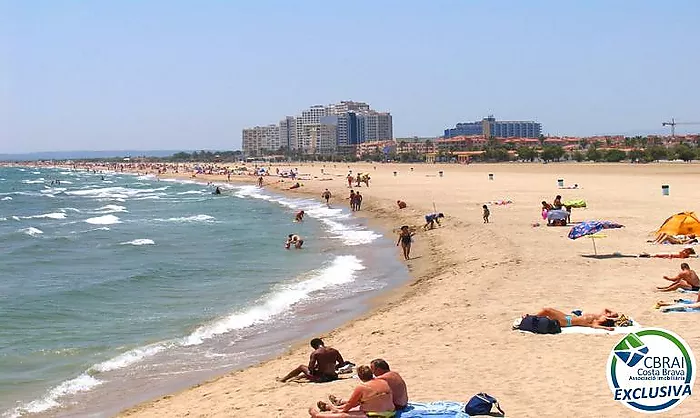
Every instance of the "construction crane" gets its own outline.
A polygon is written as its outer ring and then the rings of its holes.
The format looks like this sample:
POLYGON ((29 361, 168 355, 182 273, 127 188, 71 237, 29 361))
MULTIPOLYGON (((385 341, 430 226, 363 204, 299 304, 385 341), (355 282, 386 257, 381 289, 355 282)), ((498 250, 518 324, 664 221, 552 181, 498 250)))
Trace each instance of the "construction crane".
POLYGON ((662 122, 662 126, 670 126, 671 128, 671 137, 674 138, 675 136, 675 126, 678 125, 700 125, 700 122, 677 122, 676 123, 675 118, 671 118, 671 122, 662 122))

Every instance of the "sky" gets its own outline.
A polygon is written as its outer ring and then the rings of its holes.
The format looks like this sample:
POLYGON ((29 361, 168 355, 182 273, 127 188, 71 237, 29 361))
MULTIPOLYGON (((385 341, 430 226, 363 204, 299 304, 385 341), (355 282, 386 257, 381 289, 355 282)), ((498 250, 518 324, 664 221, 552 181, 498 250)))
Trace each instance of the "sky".
MULTIPOLYGON (((352 100, 368 102, 375 109, 392 112, 395 136, 440 136, 445 128, 493 114, 499 120, 538 120, 547 135, 626 134, 668 132, 660 123, 673 117, 680 122, 700 122, 700 1, 577 1, 357 0, 350 2, 314 1, 179 1, 175 0, 78 2, 55 0, 14 1, 0 0, 0 153, 70 150, 239 149, 243 127, 276 123, 285 115, 296 115, 310 105, 352 100)), ((677 132, 699 132, 700 125, 677 126, 677 132)))

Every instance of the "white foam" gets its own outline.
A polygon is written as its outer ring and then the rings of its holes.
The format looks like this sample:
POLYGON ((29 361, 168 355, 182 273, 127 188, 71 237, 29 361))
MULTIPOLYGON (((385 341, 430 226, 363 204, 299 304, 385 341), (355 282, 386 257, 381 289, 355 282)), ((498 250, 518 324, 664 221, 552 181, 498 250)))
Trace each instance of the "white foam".
POLYGON ((95 210, 96 213, 102 213, 106 214, 109 213, 128 212, 126 208, 126 207, 118 205, 109 204, 101 207, 95 210))
POLYGON ((7 197, 4 197, 1 199, 0 200, 5 201, 9 201, 13 200, 13 198, 9 196, 5 196, 7 197))
POLYGON ((210 222, 216 220, 213 216, 202 214, 198 214, 200 215, 196 215, 185 217, 177 217, 165 219, 155 219, 156 221, 165 222, 210 222))
POLYGON ((27 235, 32 236, 37 236, 43 234, 43 231, 37 228, 31 227, 29 227, 27 228, 19 230, 27 235))
POLYGON ((86 223, 100 225, 105 225, 116 224, 121 223, 121 222, 117 216, 111 215, 106 215, 97 217, 90 218, 85 220, 86 223))
POLYGON ((312 293, 330 287, 352 282, 359 271, 365 268, 360 259, 352 255, 336 256, 329 266, 314 273, 311 278, 289 285, 284 286, 257 305, 242 312, 235 313, 229 316, 198 328, 192 334, 185 338, 182 344, 186 346, 200 344, 204 341, 233 330, 246 328, 269 320, 273 317, 282 314, 296 304, 312 296, 312 293))
POLYGON ((165 190, 169 187, 167 186, 159 188, 151 189, 134 189, 122 187, 90 188, 89 189, 77 190, 66 192, 69 195, 91 198, 112 199, 126 199, 139 196, 140 197, 147 195, 153 196, 153 193, 165 190))
POLYGON ((190 191, 180 192, 176 194, 179 195, 185 195, 196 194, 194 195, 208 194, 208 192, 204 191, 198 191, 192 190, 190 191))
POLYGON ((348 220, 352 219, 350 214, 338 208, 330 208, 323 204, 315 201, 304 199, 290 199, 282 197, 269 195, 265 193, 259 188, 255 186, 241 186, 235 195, 242 198, 249 197, 260 199, 280 204, 280 205, 294 209, 304 208, 305 212, 309 217, 319 219, 336 238, 340 240, 346 245, 354 246, 357 245, 368 244, 381 237, 381 235, 362 226, 351 226, 337 221, 342 220, 348 220))
POLYGON ((82 211, 76 208, 68 207, 65 208, 61 208, 61 211, 69 211, 79 213, 82 211))
POLYGON ((41 178, 40 179, 32 180, 22 180, 21 182, 25 184, 41 184, 45 183, 45 179, 41 178))
POLYGON ((119 243, 122 245, 132 245, 136 246, 149 245, 155 245, 154 241, 150 239, 135 239, 135 240, 119 243))
POLYGON ((52 213, 37 215, 21 217, 24 219, 37 219, 41 218, 54 219, 65 219, 67 214, 59 212, 54 212, 56 213, 52 213))
POLYGON ((10 412, 9 417, 18 417, 34 413, 40 413, 61 405, 58 401, 61 397, 87 391, 101 384, 101 381, 85 373, 73 379, 65 381, 51 390, 42 398, 16 408, 10 412))
POLYGON ((40 174, 41 174, 41 173, 37 171, 35 171, 33 172, 31 173, 37 175, 40 174))
POLYGON ((20 221, 20 218, 16 216, 12 216, 11 219, 18 221, 20 221))
POLYGON ((173 344, 158 343, 130 350, 124 353, 106 361, 95 365, 90 368, 87 372, 106 372, 116 370, 127 367, 140 361, 163 351, 173 344))

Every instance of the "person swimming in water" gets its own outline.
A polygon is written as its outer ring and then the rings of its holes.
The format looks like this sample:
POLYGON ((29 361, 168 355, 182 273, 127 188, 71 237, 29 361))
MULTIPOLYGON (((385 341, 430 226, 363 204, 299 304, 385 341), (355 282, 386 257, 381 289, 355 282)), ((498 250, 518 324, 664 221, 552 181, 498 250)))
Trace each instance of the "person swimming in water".
POLYGON ((295 222, 303 222, 303 219, 305 215, 305 212, 302 210, 298 212, 295 217, 295 222))
POLYGON ((213 194, 218 195, 222 194, 221 193, 221 191, 219 187, 217 186, 214 191, 213 194))
POLYGON ((295 249, 301 249, 304 242, 299 235, 293 234, 289 234, 285 246, 286 249, 290 249, 292 245, 293 245, 295 249))

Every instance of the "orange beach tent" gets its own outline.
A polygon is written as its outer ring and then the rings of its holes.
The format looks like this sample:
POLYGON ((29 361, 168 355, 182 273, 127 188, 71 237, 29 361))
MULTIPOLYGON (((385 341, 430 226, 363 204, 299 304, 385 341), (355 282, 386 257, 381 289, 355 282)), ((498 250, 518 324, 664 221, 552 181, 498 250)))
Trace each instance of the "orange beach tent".
POLYGON ((669 235, 686 235, 691 234, 700 235, 700 220, 694 212, 682 212, 668 218, 662 225, 657 232, 657 235, 665 233, 669 235))

